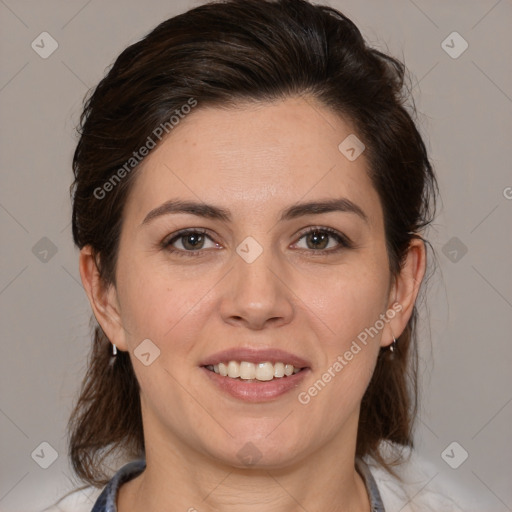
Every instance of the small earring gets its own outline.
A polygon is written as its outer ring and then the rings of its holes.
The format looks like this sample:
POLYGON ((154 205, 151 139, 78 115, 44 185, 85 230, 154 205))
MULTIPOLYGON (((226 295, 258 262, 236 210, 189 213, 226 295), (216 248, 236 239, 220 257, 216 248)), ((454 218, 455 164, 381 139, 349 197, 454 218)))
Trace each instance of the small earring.
POLYGON ((392 354, 394 352, 396 345, 396 339, 392 333, 393 341, 389 346, 389 350, 392 354))
POLYGON ((117 348, 115 344, 112 344, 112 354, 110 357, 108 364, 109 367, 112 368, 117 359, 116 354, 117 356, 117 348))

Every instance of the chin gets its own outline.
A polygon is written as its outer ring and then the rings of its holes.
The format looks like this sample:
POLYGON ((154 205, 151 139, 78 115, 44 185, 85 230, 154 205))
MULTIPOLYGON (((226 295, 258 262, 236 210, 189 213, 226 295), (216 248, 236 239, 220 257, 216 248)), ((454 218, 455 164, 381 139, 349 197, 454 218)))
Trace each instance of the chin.
POLYGON ((246 435, 240 435, 228 441, 228 444, 221 453, 216 452, 215 456, 223 460, 227 465, 241 469, 250 467, 256 469, 277 469, 287 467, 295 462, 300 452, 298 448, 298 443, 285 434, 279 435, 271 435, 265 434, 258 437, 249 431, 246 435))

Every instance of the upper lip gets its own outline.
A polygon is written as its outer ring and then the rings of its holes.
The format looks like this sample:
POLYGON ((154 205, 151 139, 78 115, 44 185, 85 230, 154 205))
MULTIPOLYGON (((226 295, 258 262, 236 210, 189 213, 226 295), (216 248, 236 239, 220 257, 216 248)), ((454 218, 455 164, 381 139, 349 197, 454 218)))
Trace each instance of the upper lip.
POLYGON ((218 352, 207 357, 199 365, 204 366, 214 365, 231 361, 242 361, 251 362, 256 364, 262 362, 272 362, 270 363, 282 362, 286 364, 291 364, 297 368, 304 368, 310 366, 309 362, 298 356, 289 352, 279 349, 257 349, 244 347, 228 349, 218 352))

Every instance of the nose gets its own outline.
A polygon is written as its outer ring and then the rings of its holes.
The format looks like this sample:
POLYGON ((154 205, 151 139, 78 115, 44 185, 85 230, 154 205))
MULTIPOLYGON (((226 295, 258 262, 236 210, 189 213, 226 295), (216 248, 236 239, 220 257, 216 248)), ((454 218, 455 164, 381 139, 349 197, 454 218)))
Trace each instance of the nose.
POLYGON ((259 330, 269 326, 277 327, 289 323, 294 316, 293 294, 286 282, 287 275, 285 269, 281 268, 276 258, 269 249, 265 249, 256 260, 249 263, 235 253, 234 267, 226 277, 220 307, 220 312, 224 321, 235 326, 240 325, 253 330, 259 330))

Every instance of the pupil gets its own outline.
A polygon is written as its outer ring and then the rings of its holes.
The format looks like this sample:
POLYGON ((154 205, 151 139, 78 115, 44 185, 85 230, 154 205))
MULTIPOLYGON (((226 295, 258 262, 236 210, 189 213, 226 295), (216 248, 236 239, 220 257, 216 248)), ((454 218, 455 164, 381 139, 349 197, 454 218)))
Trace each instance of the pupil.
POLYGON ((321 248, 322 249, 326 247, 325 243, 328 239, 329 235, 319 232, 315 231, 310 234, 312 241, 313 239, 313 244, 316 244, 314 248, 319 248, 319 247, 320 246, 316 245, 318 242, 323 243, 320 248, 321 248))
POLYGON ((196 248, 201 242, 203 237, 203 235, 199 234, 190 234, 186 236, 185 240, 186 240, 185 246, 186 248, 187 244, 191 246, 192 249, 196 248))

